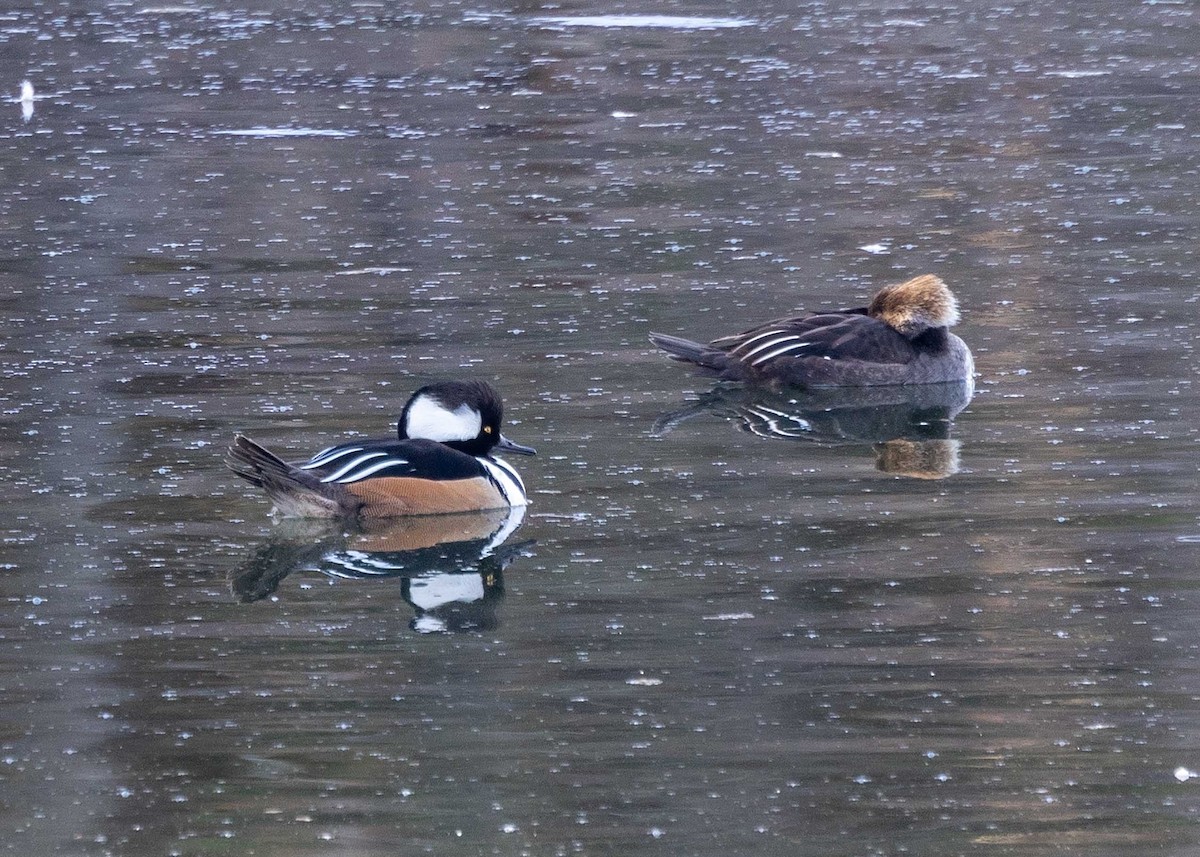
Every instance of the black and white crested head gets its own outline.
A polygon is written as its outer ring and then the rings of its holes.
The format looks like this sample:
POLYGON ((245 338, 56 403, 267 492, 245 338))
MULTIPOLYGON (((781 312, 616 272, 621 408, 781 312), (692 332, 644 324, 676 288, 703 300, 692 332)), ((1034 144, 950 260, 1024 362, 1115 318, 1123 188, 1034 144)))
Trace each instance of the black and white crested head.
POLYGON ((503 449, 532 455, 532 451, 506 440, 501 433, 503 406, 499 393, 485 381, 443 381, 427 385, 417 390, 408 401, 399 417, 398 434, 400 439, 424 439, 436 441, 475 456, 485 455, 498 445, 503 449))
POLYGON ((445 381, 427 385, 417 390, 408 401, 400 417, 398 429, 400 439, 427 439, 449 444, 474 441, 482 434, 497 435, 502 413, 502 403, 496 391, 484 382, 445 381), (491 432, 483 432, 486 425, 491 432))

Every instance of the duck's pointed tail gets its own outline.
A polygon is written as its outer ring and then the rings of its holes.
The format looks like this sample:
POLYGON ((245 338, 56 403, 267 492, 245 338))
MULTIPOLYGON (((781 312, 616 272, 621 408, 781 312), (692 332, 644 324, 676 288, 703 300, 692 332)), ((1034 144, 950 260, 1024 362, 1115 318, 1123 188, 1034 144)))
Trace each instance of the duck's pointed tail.
POLYGON ((730 358, 726 351, 714 346, 666 334, 651 332, 649 336, 650 340, 674 359, 691 364, 707 374, 718 376, 725 380, 745 380, 746 373, 740 362, 730 358))
POLYGON ((245 436, 238 434, 227 451, 225 462, 234 473, 257 487, 266 489, 270 483, 288 480, 292 468, 287 463, 256 442, 245 436))
POLYGON ((330 489, 314 475, 293 467, 265 448, 244 435, 237 434, 227 452, 225 462, 232 472, 251 484, 264 490, 273 501, 278 512, 286 517, 332 517, 341 514, 340 505, 330 489))
POLYGON ((729 368, 730 360, 726 352, 710 345, 671 335, 651 332, 649 336, 652 342, 674 359, 691 364, 706 372, 723 376, 729 368))
POLYGON ((704 344, 683 338, 661 333, 651 332, 648 337, 655 345, 676 359, 703 365, 703 361, 707 352, 714 350, 704 344))

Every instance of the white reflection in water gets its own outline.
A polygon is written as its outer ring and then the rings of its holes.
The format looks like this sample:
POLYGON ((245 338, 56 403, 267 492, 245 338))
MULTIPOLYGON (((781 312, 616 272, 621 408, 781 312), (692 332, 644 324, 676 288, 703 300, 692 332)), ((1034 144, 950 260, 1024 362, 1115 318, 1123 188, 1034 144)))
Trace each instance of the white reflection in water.
POLYGON ((745 18, 720 18, 708 17, 640 14, 614 14, 610 15, 552 16, 537 17, 530 21, 535 25, 544 26, 616 28, 646 28, 692 30, 728 29, 754 26, 756 22, 745 18))
POLYGON ((321 129, 302 127, 295 128, 287 127, 254 127, 256 128, 218 130, 211 133, 220 136, 240 136, 262 138, 303 138, 314 137, 337 138, 348 138, 357 136, 359 132, 349 129, 321 129))
POLYGON ((34 111, 35 93, 33 85, 30 81, 26 80, 21 82, 19 102, 21 106, 23 121, 27 122, 32 118, 34 111))

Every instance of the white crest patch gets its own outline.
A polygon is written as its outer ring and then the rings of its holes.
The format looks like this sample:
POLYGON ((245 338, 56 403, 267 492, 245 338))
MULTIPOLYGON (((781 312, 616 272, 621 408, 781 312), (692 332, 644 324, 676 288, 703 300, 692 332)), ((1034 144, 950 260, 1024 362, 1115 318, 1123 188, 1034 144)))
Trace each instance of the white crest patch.
POLYGON ((482 427, 482 418, 479 412, 465 403, 452 411, 448 409, 434 398, 424 395, 414 401, 407 413, 405 429, 408 438, 422 438, 442 442, 473 440, 480 434, 482 427))

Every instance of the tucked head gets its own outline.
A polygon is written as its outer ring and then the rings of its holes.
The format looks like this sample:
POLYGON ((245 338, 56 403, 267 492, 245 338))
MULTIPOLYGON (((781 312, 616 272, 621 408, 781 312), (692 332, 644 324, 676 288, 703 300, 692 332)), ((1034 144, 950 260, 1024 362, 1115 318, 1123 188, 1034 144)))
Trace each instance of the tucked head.
POLYGON ((488 383, 481 381, 444 381, 427 385, 417 390, 405 405, 398 422, 399 439, 424 439, 433 440, 472 455, 485 455, 495 448, 521 454, 534 454, 534 450, 509 441, 500 431, 503 414, 502 400, 496 390, 488 383))
POLYGON ((868 314, 883 321, 904 335, 911 338, 917 336, 931 328, 948 327, 957 323, 959 319, 957 300, 943 281, 936 276, 925 274, 898 284, 887 286, 877 292, 869 304, 868 314))

